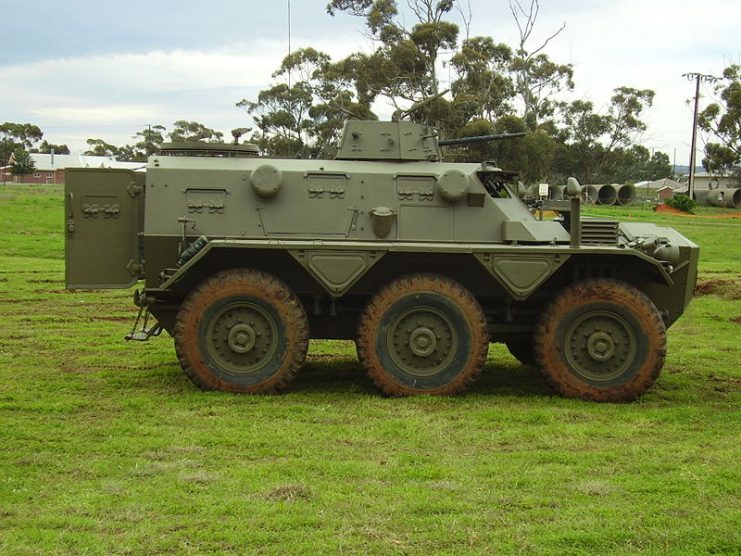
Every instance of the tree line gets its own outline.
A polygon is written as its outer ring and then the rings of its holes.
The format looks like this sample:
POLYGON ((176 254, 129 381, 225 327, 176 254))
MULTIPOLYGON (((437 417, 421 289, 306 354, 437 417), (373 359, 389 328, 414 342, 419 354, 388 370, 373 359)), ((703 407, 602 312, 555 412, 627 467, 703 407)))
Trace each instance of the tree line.
MULTIPOLYGON (((223 138, 223 134, 195 121, 178 120, 174 123, 171 131, 167 135, 165 126, 157 124, 149 126, 133 135, 134 143, 117 146, 98 138, 89 138, 86 142, 89 148, 82 153, 89 156, 103 156, 122 161, 146 162, 149 156, 157 152, 165 141, 165 135, 172 142, 186 142, 195 141, 220 142, 223 138)), ((30 174, 35 170, 33 161, 28 153, 41 153, 70 154, 70 150, 66 144, 52 144, 43 139, 44 134, 38 126, 31 124, 21 124, 6 122, 0 125, 0 166, 7 166, 13 155, 11 169, 12 173, 18 175, 30 174)))
POLYGON ((332 0, 326 7, 331 16, 345 14, 362 19, 366 34, 376 46, 372 52, 356 52, 335 62, 326 54, 309 47, 289 54, 273 75, 275 83, 259 93, 256 100, 243 99, 237 104, 251 115, 258 130, 251 138, 270 155, 316 157, 330 153, 346 118, 376 118, 371 106, 380 99, 397 109, 434 97, 410 118, 436 127, 444 139, 526 131, 525 137, 446 151, 449 159, 470 161, 493 160, 507 169, 519 170, 525 182, 547 181, 558 182, 573 174, 585 183, 650 179, 667 176, 672 172, 667 154, 651 153, 637 142, 646 125, 641 118, 654 101, 653 90, 617 86, 606 110, 598 112, 589 100, 567 102, 560 99, 563 93, 574 89, 574 67, 553 60, 546 52, 547 46, 566 26, 562 26, 541 42, 532 42, 540 7, 539 1, 510 0, 509 7, 520 37, 513 47, 487 36, 470 36, 471 14, 463 3, 455 0, 408 0, 410 13, 402 13, 396 0, 332 0), (443 55, 448 73, 448 91, 441 91, 439 72, 443 55), (463 30, 452 19, 463 19, 463 30))
MULTIPOLYGON (((661 152, 652 153, 639 142, 647 127, 643 118, 656 97, 654 91, 618 85, 605 108, 597 110, 591 101, 580 99, 567 101, 562 98, 574 88, 574 67, 551 59, 546 48, 565 28, 565 24, 537 43, 532 39, 540 8, 540 0, 509 0, 509 8, 519 36, 514 45, 497 42, 490 36, 470 36, 471 6, 460 0, 407 0, 407 11, 402 13, 397 0, 331 0, 325 8, 331 17, 350 16, 361 19, 365 33, 375 47, 369 52, 355 52, 338 61, 313 48, 302 48, 286 56, 273 74, 273 82, 253 99, 243 99, 235 104, 250 115, 255 124, 250 139, 266 155, 310 158, 331 157, 345 119, 378 119, 372 108, 383 102, 400 112, 419 101, 429 100, 409 117, 437 128, 442 139, 527 131, 521 138, 446 150, 446 159, 461 161, 493 160, 506 169, 519 171, 527 183, 545 181, 556 183, 575 175, 582 183, 625 182, 667 177, 673 172, 668 155, 661 152), (448 74, 441 80, 440 70, 448 74)), ((715 83, 717 101, 710 104, 700 113, 699 126, 712 140, 706 141, 704 164, 708 170, 720 175, 737 172, 741 161, 741 86, 738 65, 730 65, 715 83)), ((114 157, 120 160, 144 161, 159 149, 168 134, 171 142, 199 140, 222 141, 222 134, 197 122, 179 120, 167 135, 164 125, 152 125, 133 135, 134 143, 120 146, 90 137, 85 154, 114 157)), ((46 144, 38 127, 27 124, 5 124, 0 127, 0 155, 4 157, 15 148, 36 148, 41 152, 68 152, 67 146, 46 144)))

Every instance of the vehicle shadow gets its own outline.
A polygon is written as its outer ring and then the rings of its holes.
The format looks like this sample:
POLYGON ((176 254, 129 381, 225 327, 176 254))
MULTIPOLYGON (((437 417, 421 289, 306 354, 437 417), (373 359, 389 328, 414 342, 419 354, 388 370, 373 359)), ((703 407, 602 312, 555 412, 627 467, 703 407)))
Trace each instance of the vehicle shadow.
MULTIPOLYGON (((292 393, 352 393, 384 397, 365 373, 356 358, 348 356, 343 358, 333 357, 331 361, 311 360, 306 363, 285 391, 292 393)), ((554 395, 536 368, 524 366, 518 363, 501 362, 490 359, 478 378, 467 392, 480 395, 527 397, 540 397, 554 395)))

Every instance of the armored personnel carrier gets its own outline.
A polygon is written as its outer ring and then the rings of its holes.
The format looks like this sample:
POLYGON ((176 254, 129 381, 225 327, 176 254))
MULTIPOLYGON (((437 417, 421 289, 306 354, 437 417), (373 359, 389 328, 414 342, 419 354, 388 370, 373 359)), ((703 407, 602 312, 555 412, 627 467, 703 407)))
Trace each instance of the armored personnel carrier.
POLYGON ((580 217, 578 183, 570 179, 565 201, 555 201, 563 221, 542 221, 517 198, 516 174, 503 171, 492 163, 444 163, 439 139, 433 128, 401 119, 389 122, 347 121, 335 160, 264 159, 249 145, 172 144, 150 159, 144 172, 107 169, 68 169, 66 195, 66 283, 68 288, 128 288, 143 280, 133 299, 141 310, 130 339, 144 340, 164 330, 173 337, 177 356, 187 376, 201 389, 272 393, 286 386, 303 364, 310 338, 354 339, 361 364, 382 392, 392 396, 460 393, 473 382, 486 362, 489 342, 503 342, 522 363, 537 365, 553 388, 564 395, 599 401, 633 400, 658 378, 666 355, 666 329, 678 319, 691 300, 697 271, 699 248, 674 230, 645 223, 629 223, 580 217))

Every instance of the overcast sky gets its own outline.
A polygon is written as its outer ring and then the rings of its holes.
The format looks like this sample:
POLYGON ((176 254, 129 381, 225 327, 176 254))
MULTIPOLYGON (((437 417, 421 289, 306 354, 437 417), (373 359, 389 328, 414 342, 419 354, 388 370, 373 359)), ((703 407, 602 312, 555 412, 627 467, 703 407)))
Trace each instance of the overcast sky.
MULTIPOLYGON (((254 100, 259 90, 270 84, 272 74, 288 50, 287 0, 204 0, 100 2, 83 0, 55 1, 2 0, 3 28, 0 55, 0 121, 27 122, 39 125, 51 143, 67 143, 75 153, 83 151, 87 137, 101 138, 115 144, 124 144, 149 123, 169 126, 177 119, 196 120, 229 135, 229 129, 252 125, 248 115, 234 105, 243 98, 254 100)), ((566 99, 590 99, 599 110, 607 105, 613 89, 623 85, 656 90, 655 106, 644 116, 650 128, 641 140, 645 146, 666 152, 672 158, 676 147, 678 165, 688 162, 692 114, 685 102, 693 93, 693 86, 681 75, 689 71, 719 74, 727 64, 741 62, 741 11, 738 0, 543 0, 535 36, 545 37, 566 22, 566 29, 549 45, 546 51, 554 61, 574 64, 576 89, 566 99)), ((373 46, 362 35, 362 21, 345 15, 330 17, 324 10, 327 0, 292 0, 292 48, 312 46, 338 59, 354 51, 373 46)), ((505 0, 471 0, 472 35, 490 35, 498 42, 515 43, 516 29, 505 0)), ((382 116, 391 113, 391 108, 382 105, 373 107, 382 116)))

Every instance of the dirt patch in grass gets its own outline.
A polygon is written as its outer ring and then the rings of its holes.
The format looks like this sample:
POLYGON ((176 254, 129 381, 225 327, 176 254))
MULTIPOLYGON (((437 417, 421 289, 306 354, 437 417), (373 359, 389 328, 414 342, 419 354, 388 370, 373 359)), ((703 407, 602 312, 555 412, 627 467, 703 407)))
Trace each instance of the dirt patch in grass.
POLYGON ((694 292, 696 296, 713 294, 721 287, 733 282, 729 280, 715 279, 710 279, 712 280, 699 281, 696 285, 694 292))
POLYGON ((654 212, 679 216, 688 216, 698 218, 721 219, 736 219, 741 218, 741 212, 728 212, 713 214, 691 214, 667 205, 665 204, 656 205, 654 212))
POLYGON ((88 374, 102 372, 120 371, 131 372, 143 372, 161 369, 163 365, 158 363, 152 364, 134 364, 130 365, 118 364, 90 364, 80 363, 64 362, 59 365, 59 371, 63 373, 74 374, 88 374))
POLYGON ((97 315, 91 318, 91 320, 98 321, 118 322, 122 322, 133 321, 134 319, 133 315, 121 316, 103 316, 97 315))
POLYGON ((311 497, 311 490, 302 485, 293 485, 284 485, 276 488, 268 492, 266 496, 269 500, 286 502, 291 503, 297 500, 309 500, 311 497))
POLYGON ((72 290, 62 289, 43 289, 41 290, 35 290, 34 293, 41 293, 64 294, 92 293, 99 293, 99 290, 89 289, 76 289, 72 290))
POLYGON ((741 378, 716 375, 710 375, 708 378, 708 382, 713 385, 713 391, 721 393, 741 392, 741 378))
MULTIPOLYGON (((726 212, 726 213, 705 214, 697 215, 691 215, 699 218, 716 219, 736 219, 741 218, 741 212, 734 212, 730 213, 726 212)), ((686 215, 686 212, 681 214, 686 215)))
POLYGON ((736 324, 741 325, 741 316, 737 316, 729 319, 730 321, 731 322, 736 324))
POLYGON ((680 216, 690 216, 690 214, 665 204, 660 204, 656 206, 654 211, 660 213, 670 214, 680 216))
POLYGON ((730 300, 737 300, 741 299, 741 282, 725 279, 710 279, 697 282, 694 293, 695 296, 712 295, 717 295, 730 300))

